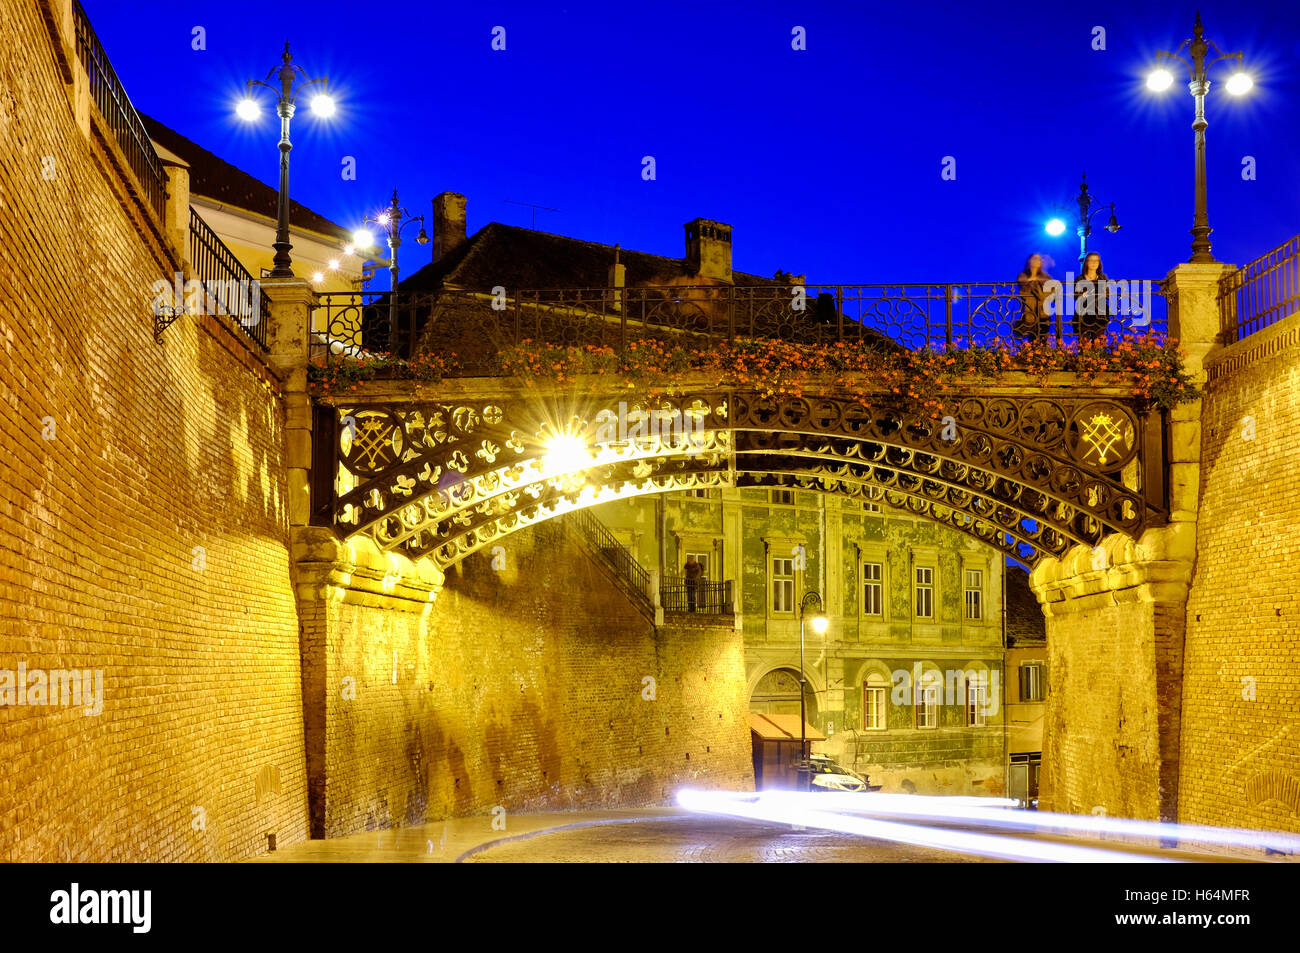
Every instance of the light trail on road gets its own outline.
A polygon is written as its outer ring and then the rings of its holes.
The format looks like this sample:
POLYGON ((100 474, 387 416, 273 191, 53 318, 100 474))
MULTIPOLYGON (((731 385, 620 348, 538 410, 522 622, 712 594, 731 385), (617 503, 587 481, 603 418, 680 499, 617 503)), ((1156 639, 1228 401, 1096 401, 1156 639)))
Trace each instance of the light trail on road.
POLYGON ((687 810, 858 835, 869 838, 932 848, 965 854, 1014 861, 1073 863, 1180 863, 1179 859, 1131 853, 1090 846, 1027 840, 1008 836, 942 829, 865 817, 858 813, 839 814, 808 805, 825 803, 805 800, 826 795, 795 792, 763 792, 759 794, 694 790, 686 789, 678 793, 677 802, 687 810))
POLYGON ((1012 810, 1019 802, 1009 799, 990 799, 872 793, 830 792, 812 794, 786 791, 772 791, 759 794, 760 799, 782 804, 786 798, 818 798, 827 801, 823 809, 832 807, 838 812, 879 817, 905 817, 916 820, 967 822, 1006 829, 1046 833, 1060 831, 1083 834, 1113 834, 1130 840, 1143 839, 1175 840, 1210 845, 1266 849, 1289 854, 1300 854, 1300 837, 1279 832, 1247 830, 1098 816, 1012 810))

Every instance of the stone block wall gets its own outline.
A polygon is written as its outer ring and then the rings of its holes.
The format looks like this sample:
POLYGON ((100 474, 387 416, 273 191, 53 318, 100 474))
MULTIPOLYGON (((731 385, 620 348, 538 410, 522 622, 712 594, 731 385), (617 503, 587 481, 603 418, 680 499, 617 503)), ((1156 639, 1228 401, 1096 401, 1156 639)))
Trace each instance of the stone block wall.
POLYGON ((391 578, 387 593, 363 582, 368 563, 372 579, 383 572, 382 564, 355 545, 342 573, 322 558, 331 544, 319 536, 313 583, 301 585, 314 834, 327 836, 506 809, 507 813, 585 807, 626 807, 671 803, 679 786, 753 788, 741 636, 730 627, 651 625, 554 521, 502 539, 504 565, 494 569, 491 551, 471 556, 450 572, 436 598, 430 581, 391 578), (655 680, 650 701, 646 678, 655 680))

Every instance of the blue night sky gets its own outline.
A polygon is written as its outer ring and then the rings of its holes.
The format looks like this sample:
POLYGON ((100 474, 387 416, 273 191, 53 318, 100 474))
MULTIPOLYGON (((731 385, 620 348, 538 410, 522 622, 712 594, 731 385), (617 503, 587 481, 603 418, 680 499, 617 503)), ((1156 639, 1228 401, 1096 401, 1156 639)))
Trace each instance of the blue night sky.
MULTIPOLYGON (((1032 249, 1052 254, 1061 276, 1078 252, 1073 228, 1054 240, 1041 227, 1057 205, 1072 215, 1081 169, 1102 202, 1115 201, 1123 231, 1110 236, 1097 216, 1093 241, 1112 276, 1157 278, 1188 256, 1193 207, 1192 103, 1183 74, 1162 97, 1147 92, 1141 79, 1158 49, 1172 49, 1191 32, 1194 3, 905 4, 532 2, 509 4, 199 2, 82 0, 136 107, 269 183, 276 182, 278 132, 268 97, 260 126, 250 127, 232 115, 245 80, 271 70, 286 38, 310 75, 329 74, 340 112, 326 123, 301 108, 293 124, 292 197, 349 228, 385 203, 395 184, 412 212, 428 212, 431 196, 446 189, 467 195, 470 233, 492 220, 528 227, 531 211, 506 199, 559 208, 536 214, 539 229, 675 257, 683 256, 682 223, 700 215, 734 225, 734 268, 763 275, 782 269, 825 283, 1008 280, 1032 249), (491 51, 491 30, 506 27, 507 51, 491 51), (956 181, 939 178, 943 156, 956 157, 956 181), (641 159, 655 156, 658 180, 643 182, 641 159), (807 29, 807 51, 791 50, 791 29, 807 29), (1106 28, 1106 51, 1091 50, 1093 26, 1106 28), (190 49, 194 26, 206 29, 206 51, 190 49), (344 156, 356 157, 356 181, 341 178, 344 156)), ((1208 103, 1209 211, 1218 258, 1242 264, 1300 231, 1300 2, 1202 3, 1207 35, 1229 51, 1242 50, 1257 86, 1241 100, 1223 91, 1230 64, 1219 63, 1208 103), (1257 180, 1242 181, 1242 158, 1256 158, 1257 180)), ((403 262, 405 275, 428 262, 428 251, 412 245, 403 262)))

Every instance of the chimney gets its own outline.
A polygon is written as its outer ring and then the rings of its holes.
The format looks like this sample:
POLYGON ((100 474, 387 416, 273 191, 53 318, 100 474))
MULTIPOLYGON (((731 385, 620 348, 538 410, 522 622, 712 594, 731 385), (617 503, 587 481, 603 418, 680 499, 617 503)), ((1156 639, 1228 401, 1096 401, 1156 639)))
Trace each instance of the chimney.
POLYGON ((466 241, 466 196, 451 192, 443 192, 433 199, 433 262, 440 261, 456 249, 466 241))
POLYGON ((686 237, 686 263, 688 273, 694 276, 730 283, 732 282, 732 265, 731 226, 713 221, 698 218, 684 225, 686 237))

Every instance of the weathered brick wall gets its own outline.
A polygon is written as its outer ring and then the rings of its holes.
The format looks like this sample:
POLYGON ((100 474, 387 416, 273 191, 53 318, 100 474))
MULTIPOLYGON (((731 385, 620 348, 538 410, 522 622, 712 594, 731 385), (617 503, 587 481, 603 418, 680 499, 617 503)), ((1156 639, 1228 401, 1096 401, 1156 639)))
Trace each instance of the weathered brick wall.
POLYGON ((102 714, 62 705, 0 705, 0 858, 7 860, 167 860, 236 858, 264 850, 268 831, 285 844, 308 836, 296 614, 290 578, 281 455, 282 416, 272 381, 250 369, 243 346, 209 320, 181 319, 155 344, 150 309, 153 282, 170 279, 176 266, 113 169, 110 148, 80 132, 57 68, 55 48, 35 0, 0 0, 0 287, 0 646, 0 668, 102 670, 102 714))
POLYGON ((1300 452, 1294 436, 1300 431, 1300 316, 1294 316, 1214 356, 1202 416, 1201 518, 1198 524, 1196 571, 1188 604, 1184 676, 1180 817, 1181 821, 1300 831, 1300 562, 1300 452))
POLYGON ((1051 810, 1086 814, 1100 808, 1110 815, 1151 819, 1160 818, 1157 710, 1158 705, 1154 661, 1156 639, 1152 605, 1137 601, 1118 604, 1104 596, 1093 596, 1086 605, 1050 614, 1047 623, 1048 688, 1044 708, 1043 766, 1040 806, 1051 810))
POLYGON ((505 567, 494 570, 489 552, 472 556, 448 575, 446 586, 426 612, 398 610, 390 601, 336 589, 336 598, 303 602, 309 712, 315 769, 312 794, 314 830, 327 836, 504 808, 508 811, 668 804, 681 785, 753 788, 742 637, 731 628, 696 626, 655 630, 556 522, 505 537, 505 567), (655 700, 643 699, 645 676, 655 679, 655 700), (355 699, 344 698, 347 678, 354 679, 355 699))

